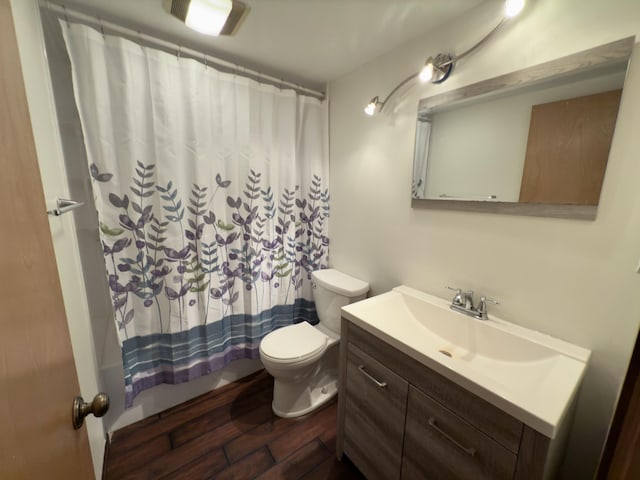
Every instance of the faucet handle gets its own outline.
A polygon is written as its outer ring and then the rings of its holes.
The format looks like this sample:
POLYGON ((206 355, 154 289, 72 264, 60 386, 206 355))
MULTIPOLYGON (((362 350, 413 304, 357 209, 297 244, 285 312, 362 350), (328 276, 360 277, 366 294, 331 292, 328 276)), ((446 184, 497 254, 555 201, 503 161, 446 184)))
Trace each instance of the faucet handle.
POLYGON ((500 302, 494 299, 491 299, 484 296, 482 296, 480 300, 482 301, 480 302, 486 302, 498 305, 500 302))
POLYGON ((500 302, 494 299, 486 298, 485 296, 481 296, 481 297, 476 310, 478 314, 479 314, 481 319, 485 320, 488 319, 487 308, 486 304, 489 303, 496 304, 496 305, 500 304, 500 302))
POLYGON ((455 292, 454 298, 452 299, 452 303, 453 305, 464 306, 465 304, 465 300, 461 289, 449 286, 446 286, 446 288, 455 292))

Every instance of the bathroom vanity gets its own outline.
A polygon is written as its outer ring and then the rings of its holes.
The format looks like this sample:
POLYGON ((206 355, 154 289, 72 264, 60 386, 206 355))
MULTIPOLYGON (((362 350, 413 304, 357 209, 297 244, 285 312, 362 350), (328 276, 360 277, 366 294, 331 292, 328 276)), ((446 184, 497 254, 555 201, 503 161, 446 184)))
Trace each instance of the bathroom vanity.
POLYGON ((450 311, 445 301, 406 287, 400 287, 390 292, 343 308, 338 419, 337 456, 346 454, 368 479, 468 479, 515 480, 551 478, 561 454, 573 404, 589 355, 588 351, 562 341, 497 320, 481 321, 450 311), (510 385, 507 379, 515 375, 510 385))

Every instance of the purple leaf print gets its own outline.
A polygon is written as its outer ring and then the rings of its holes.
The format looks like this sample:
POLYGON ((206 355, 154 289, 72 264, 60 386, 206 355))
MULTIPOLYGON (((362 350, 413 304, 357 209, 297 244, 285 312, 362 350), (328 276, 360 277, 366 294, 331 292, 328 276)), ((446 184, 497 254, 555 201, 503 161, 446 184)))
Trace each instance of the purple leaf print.
POLYGON ((133 319, 134 315, 134 311, 133 309, 126 313, 123 323, 125 326, 130 323, 133 319))
POLYGON ((273 241, 270 242, 269 240, 265 239, 262 240, 262 246, 267 250, 275 250, 278 246, 280 243, 280 238, 276 237, 273 241))
POLYGON ((223 181, 221 175, 219 174, 217 174, 215 178, 216 182, 217 183, 219 187, 224 188, 228 187, 231 183, 231 182, 232 181, 228 180, 223 181))
POLYGON ((242 204, 242 202, 241 197, 237 197, 237 198, 235 201, 232 196, 228 196, 227 199, 227 204, 232 208, 239 208, 242 204))
POLYGON ((130 230, 132 230, 136 228, 136 224, 132 221, 128 215, 122 214, 118 216, 120 217, 119 218, 121 225, 130 230))
POLYGON ((112 253, 118 253, 131 244, 131 239, 124 238, 115 242, 113 246, 111 248, 112 253))
POLYGON ((95 163, 92 163, 89 168, 90 170, 91 177, 95 180, 99 182, 108 182, 113 176, 112 174, 106 173, 99 173, 99 170, 95 163))
POLYGON ((247 223, 243 217, 237 213, 233 213, 232 215, 232 219, 234 223, 241 226, 245 225, 245 223, 247 223))
POLYGON ((218 244, 224 246, 224 245, 228 245, 234 242, 239 235, 238 233, 234 232, 230 233, 225 240, 220 234, 216 234, 216 240, 218 244))
POLYGON ((213 225, 215 223, 216 219, 215 213, 211 211, 210 210, 208 215, 204 215, 203 218, 204 222, 209 225, 213 225))
POLYGON ((108 283, 111 290, 116 293, 124 293, 129 291, 126 287, 118 282, 118 276, 116 275, 109 275, 108 283))
POLYGON ((167 286, 166 288, 165 286, 165 292, 168 298, 172 300, 175 300, 179 298, 179 296, 178 292, 167 286))
POLYGON ((167 257, 174 260, 181 260, 185 258, 188 254, 190 250, 190 249, 189 245, 183 249, 179 251, 177 251, 171 248, 167 247, 164 250, 167 257))
POLYGON ((114 301, 113 305, 115 310, 119 310, 121 308, 126 304, 127 298, 126 296, 121 296, 116 300, 114 301))
POLYGON ((156 269, 151 272, 151 275, 154 277, 163 277, 167 275, 170 271, 170 269, 166 266, 165 266, 160 269, 156 269))
POLYGON ((211 296, 215 299, 219 299, 222 297, 223 293, 219 288, 212 288, 210 291, 211 296))
POLYGON ((116 207, 118 208, 122 208, 123 204, 122 205, 122 200, 115 194, 114 193, 110 193, 108 197, 110 202, 116 207))
POLYGON ((270 274, 266 274, 268 273, 264 272, 265 271, 261 272, 261 278, 264 282, 268 282, 272 280, 275 275, 275 271, 270 274))

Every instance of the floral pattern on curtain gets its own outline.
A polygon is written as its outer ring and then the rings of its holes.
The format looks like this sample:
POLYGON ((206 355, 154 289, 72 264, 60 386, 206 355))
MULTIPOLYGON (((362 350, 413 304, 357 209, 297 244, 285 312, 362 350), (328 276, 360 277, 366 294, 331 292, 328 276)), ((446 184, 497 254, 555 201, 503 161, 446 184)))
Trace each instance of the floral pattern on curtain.
POLYGON ((73 69, 74 91, 82 126, 99 221, 107 277, 124 364, 126 405, 130 407, 136 394, 157 384, 184 382, 219 369, 235 359, 258 357, 259 342, 265 334, 282 326, 303 321, 318 322, 310 284, 312 270, 327 268, 329 211, 326 103, 222 72, 189 59, 180 58, 113 36, 104 35, 84 25, 60 22, 73 69))

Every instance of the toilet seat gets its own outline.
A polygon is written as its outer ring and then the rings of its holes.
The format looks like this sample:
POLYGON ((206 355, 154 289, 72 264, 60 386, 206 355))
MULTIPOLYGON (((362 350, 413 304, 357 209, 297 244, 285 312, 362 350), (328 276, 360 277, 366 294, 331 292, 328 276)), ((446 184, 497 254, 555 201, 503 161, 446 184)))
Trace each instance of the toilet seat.
POLYGON ((264 337, 260 344, 260 352, 271 361, 276 363, 293 364, 307 361, 319 357, 323 353, 327 346, 328 340, 327 336, 308 323, 304 321, 300 323, 283 327, 268 334, 264 337))

